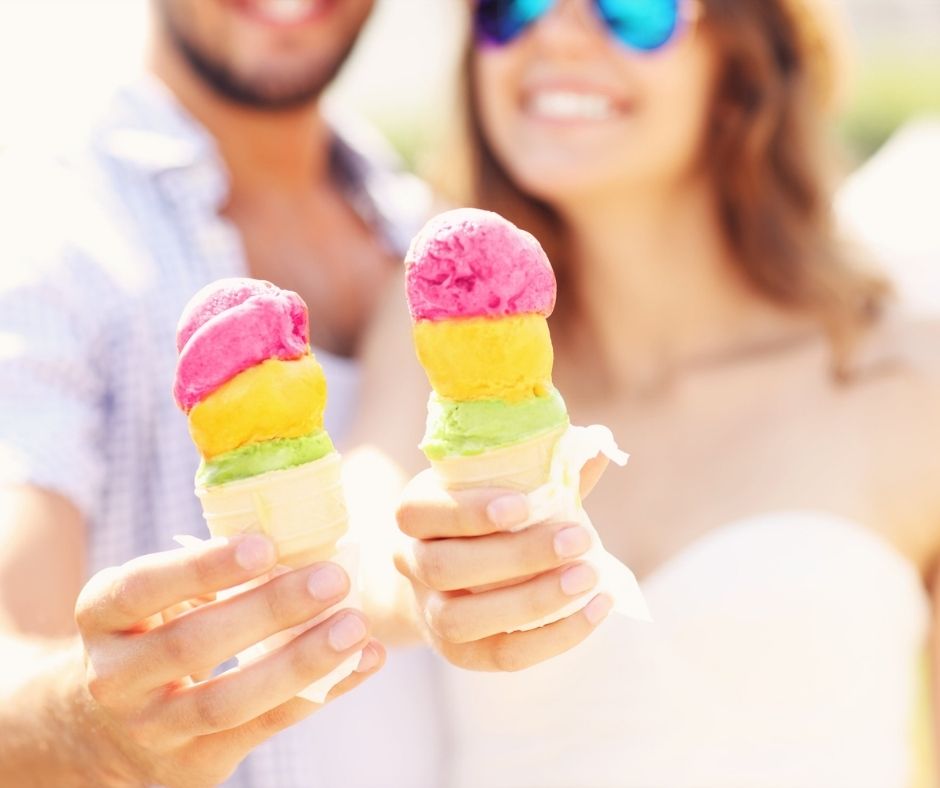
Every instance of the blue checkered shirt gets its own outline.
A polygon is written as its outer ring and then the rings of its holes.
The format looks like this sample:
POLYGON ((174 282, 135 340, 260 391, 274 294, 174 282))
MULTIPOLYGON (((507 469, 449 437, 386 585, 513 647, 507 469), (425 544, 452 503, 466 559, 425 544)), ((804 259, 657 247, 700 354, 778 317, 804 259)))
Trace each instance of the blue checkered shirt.
MULTIPOLYGON (((92 572, 144 553, 171 548, 174 533, 206 535, 192 481, 198 457, 170 394, 175 364, 175 325, 185 303, 196 290, 216 278, 248 275, 238 231, 218 213, 227 195, 227 174, 212 137, 150 76, 119 89, 91 128, 76 134, 56 155, 21 152, 6 156, 0 168, 0 442, 0 483, 30 483, 62 493, 82 511, 89 528, 89 567, 92 572)), ((400 658, 367 686, 259 748, 238 771, 231 786, 434 786, 433 740, 437 729, 427 653, 415 652, 400 658), (370 758, 359 758, 361 746, 372 750, 370 758)), ((360 129, 334 123, 333 171, 355 208, 399 257, 430 208, 424 184, 398 170, 360 129)), ((331 384, 326 426, 339 443, 355 404, 358 377, 354 362, 317 351, 331 384)))

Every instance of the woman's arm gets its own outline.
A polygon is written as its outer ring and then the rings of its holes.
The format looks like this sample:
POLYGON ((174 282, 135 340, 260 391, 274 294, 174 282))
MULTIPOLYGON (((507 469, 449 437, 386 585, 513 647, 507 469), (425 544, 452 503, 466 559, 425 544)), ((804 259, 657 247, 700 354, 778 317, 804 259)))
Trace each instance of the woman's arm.
MULTIPOLYGON (((929 732, 914 734, 919 738, 915 743, 915 748, 924 764, 928 764, 932 770, 934 781, 940 785, 940 710, 940 571, 935 571, 931 581, 932 621, 929 654, 929 696, 925 701, 929 706, 929 710, 920 715, 929 726, 929 732)), ((925 775, 924 785, 930 784, 929 775, 925 775)))
POLYGON ((394 517, 401 495, 408 480, 427 464, 417 445, 423 435, 426 404, 430 389, 416 358, 411 337, 411 321, 405 300, 403 276, 396 276, 387 289, 382 305, 371 324, 360 353, 362 368, 362 391, 355 424, 344 454, 344 474, 352 533, 361 546, 364 608, 373 621, 377 638, 390 645, 407 645, 422 641, 422 630, 415 616, 414 596, 410 585, 395 569, 392 556, 400 548, 402 537, 394 517))
POLYGON ((930 514, 928 522, 936 523, 925 540, 912 539, 915 544, 926 544, 929 570, 926 574, 932 603, 931 638, 929 653, 930 676, 929 697, 930 708, 921 715, 929 726, 929 734, 923 735, 916 744, 926 770, 928 764, 933 767, 933 775, 924 774, 924 784, 940 784, 940 453, 936 448, 940 443, 940 320, 932 320, 917 326, 905 340, 905 349, 914 367, 919 373, 918 380, 922 382, 925 418, 917 420, 918 445, 927 449, 920 457, 925 472, 917 475, 926 481, 926 501, 930 514))

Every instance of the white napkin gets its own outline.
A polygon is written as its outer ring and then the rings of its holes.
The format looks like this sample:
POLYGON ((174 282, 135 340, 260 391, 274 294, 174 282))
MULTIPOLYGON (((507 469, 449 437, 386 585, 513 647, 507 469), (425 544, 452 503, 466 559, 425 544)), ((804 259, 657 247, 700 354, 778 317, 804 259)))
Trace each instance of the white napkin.
POLYGON ((581 560, 591 565, 598 574, 599 582, 596 587, 553 614, 521 627, 516 631, 527 631, 561 620, 584 608, 596 594, 604 592, 613 598, 613 612, 635 620, 650 622, 652 618, 635 576, 629 568, 606 550, 581 503, 580 490, 581 471, 588 461, 601 453, 621 467, 627 463, 628 455, 619 449, 611 431, 602 425, 593 425, 588 427, 569 427, 559 440, 553 452, 548 482, 528 494, 530 517, 512 531, 518 531, 540 522, 577 522, 591 532, 593 545, 581 560))
MULTIPOLYGON (((239 665, 248 664, 281 647, 305 631, 325 620, 339 610, 351 608, 361 609, 361 600, 359 590, 359 544, 352 542, 341 542, 337 551, 329 560, 343 567, 350 579, 350 592, 343 600, 309 621, 278 633, 250 647, 235 656, 239 665)), ((349 656, 329 673, 306 687, 298 696, 319 704, 324 703, 327 695, 338 684, 354 672, 360 661, 362 651, 349 656)), ((226 599, 240 594, 292 569, 278 564, 267 573, 247 583, 221 592, 217 595, 219 599, 226 599)), ((176 542, 184 547, 190 547, 200 544, 203 540, 190 535, 178 535, 173 537, 176 542)))

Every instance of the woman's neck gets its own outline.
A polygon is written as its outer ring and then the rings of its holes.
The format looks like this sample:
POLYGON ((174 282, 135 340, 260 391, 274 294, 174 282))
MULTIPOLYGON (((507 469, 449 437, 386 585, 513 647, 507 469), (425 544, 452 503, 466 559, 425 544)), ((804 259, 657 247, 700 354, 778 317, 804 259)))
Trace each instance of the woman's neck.
POLYGON ((572 283, 578 320, 565 322, 574 330, 561 336, 562 352, 584 353, 587 349, 601 365, 603 382, 612 387, 643 390, 660 385, 682 371, 711 358, 725 358, 811 330, 808 320, 770 304, 749 285, 725 242, 710 189, 686 185, 670 194, 645 193, 639 200, 600 200, 593 204, 585 202, 562 213, 568 231, 572 283))

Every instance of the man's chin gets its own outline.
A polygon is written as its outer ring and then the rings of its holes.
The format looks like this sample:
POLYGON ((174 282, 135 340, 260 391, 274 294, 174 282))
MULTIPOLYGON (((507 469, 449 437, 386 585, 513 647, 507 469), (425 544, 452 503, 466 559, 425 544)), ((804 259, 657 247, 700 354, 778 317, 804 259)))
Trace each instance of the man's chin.
POLYGON ((291 74, 244 74, 223 59, 194 42, 170 13, 165 18, 167 34, 171 45, 181 57, 193 74, 216 95, 242 107, 265 111, 286 111, 300 109, 313 104, 332 81, 352 50, 357 37, 352 36, 346 47, 327 62, 308 63, 305 70, 299 66, 291 74))
POLYGON ((208 74, 202 70, 197 70, 204 83, 208 85, 216 95, 242 107, 264 111, 287 111, 301 109, 315 103, 332 79, 332 72, 326 77, 316 75, 304 80, 288 80, 268 78, 248 79, 225 73, 208 74))
POLYGON ((224 64, 216 62, 194 47, 181 36, 176 36, 175 44, 190 68, 215 94, 242 107, 266 111, 285 111, 298 109, 313 104, 333 79, 346 56, 339 58, 334 66, 318 67, 306 74, 296 74, 291 76, 269 75, 251 77, 240 75, 224 64))

